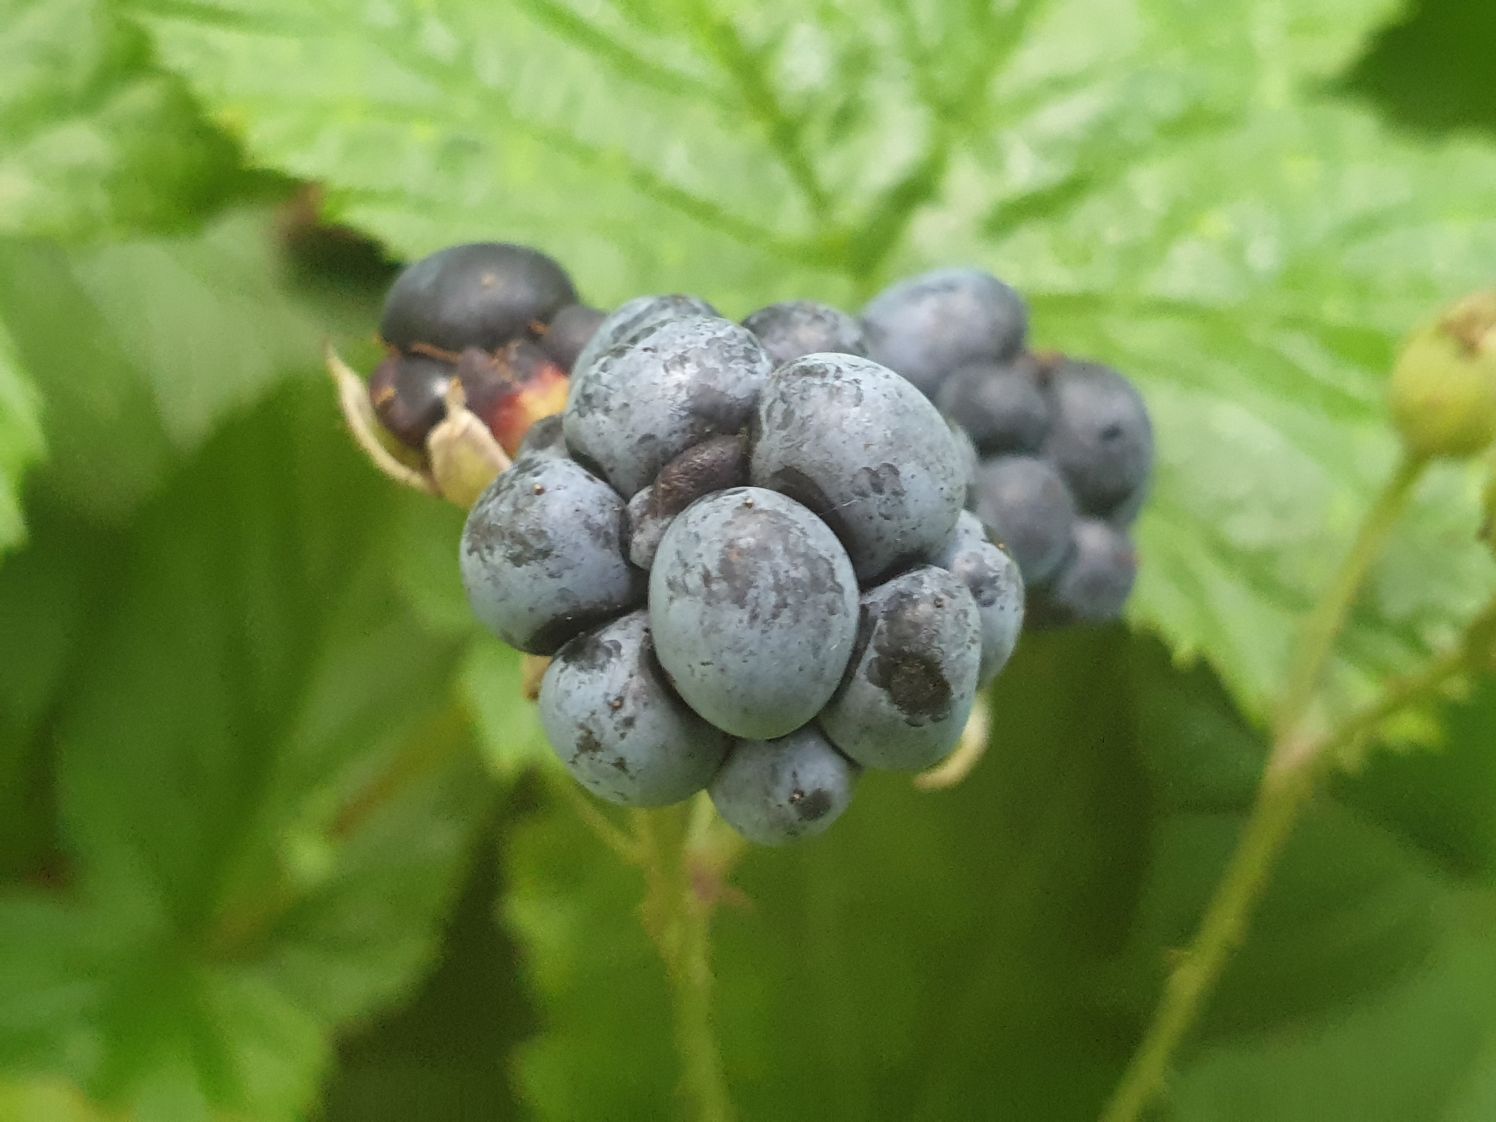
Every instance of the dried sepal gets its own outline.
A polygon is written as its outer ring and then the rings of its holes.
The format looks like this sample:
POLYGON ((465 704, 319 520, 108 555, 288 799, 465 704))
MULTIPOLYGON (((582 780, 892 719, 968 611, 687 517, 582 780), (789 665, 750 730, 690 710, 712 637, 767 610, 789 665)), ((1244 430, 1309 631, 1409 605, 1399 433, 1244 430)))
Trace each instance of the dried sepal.
POLYGON ((524 654, 522 666, 522 691, 525 698, 532 702, 538 700, 542 681, 552 659, 548 656, 524 654))
POLYGON ((913 781, 916 788, 925 791, 935 791, 949 789, 959 785, 967 778, 985 756, 990 738, 992 722, 990 703, 984 694, 978 694, 957 747, 945 760, 915 777, 913 781))
POLYGON ((425 457, 396 443, 384 430, 369 399, 367 382, 349 367, 329 344, 326 350, 326 366, 338 390, 340 407, 354 439, 377 469, 387 477, 421 492, 442 497, 466 509, 473 505, 478 497, 511 462, 485 424, 467 409, 462 385, 454 378, 445 396, 446 416, 427 436, 425 457))
POLYGON ((463 508, 470 508, 501 472, 510 467, 511 461, 487 427, 479 418, 467 409, 464 391, 460 381, 454 379, 446 393, 447 416, 428 434, 427 445, 431 476, 438 494, 463 508))
POLYGON ((393 448, 369 400, 366 381, 345 363, 329 342, 325 349, 325 365, 337 389, 340 408, 355 441, 378 470, 392 480, 427 494, 440 494, 435 480, 416 463, 410 462, 415 457, 406 450, 393 448))

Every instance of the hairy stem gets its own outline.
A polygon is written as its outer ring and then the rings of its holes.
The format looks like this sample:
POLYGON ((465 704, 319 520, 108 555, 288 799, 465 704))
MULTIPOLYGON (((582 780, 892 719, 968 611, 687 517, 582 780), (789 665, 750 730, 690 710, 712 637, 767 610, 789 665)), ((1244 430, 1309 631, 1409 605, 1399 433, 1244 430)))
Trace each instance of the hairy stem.
POLYGON ((1496 602, 1487 605, 1467 629, 1463 641, 1416 673, 1395 681, 1372 703, 1348 717, 1311 749, 1316 755, 1337 757, 1339 753, 1374 733, 1390 718, 1410 707, 1437 695, 1453 681, 1475 668, 1489 662, 1492 655, 1492 632, 1496 625, 1496 602))
POLYGON ((1314 738, 1307 728, 1310 711, 1340 635, 1371 568, 1428 464, 1409 458, 1400 464, 1366 515, 1337 574, 1305 624, 1274 722, 1274 740, 1259 791, 1236 849, 1207 907, 1193 942, 1172 970, 1151 1023, 1101 1118, 1101 1122, 1138 1122, 1163 1088, 1177 1052, 1195 1024, 1233 951, 1241 942, 1275 866, 1303 811, 1313 798, 1320 778, 1336 757, 1326 747, 1340 740, 1336 734, 1314 738))
POLYGON ((1253 909, 1262 894, 1273 867, 1302 810, 1314 792, 1314 777, 1309 769, 1275 769, 1270 765, 1241 839, 1205 913, 1193 945, 1174 966, 1155 1016, 1121 1083, 1101 1117, 1103 1122, 1137 1122, 1162 1090, 1177 1049, 1190 1031, 1230 956, 1242 940, 1253 909))
POLYGON ((700 814, 688 807, 635 812, 635 828, 647 883, 643 919, 664 963, 671 992, 676 1044, 681 1061, 682 1090, 693 1122, 730 1122, 735 1117, 723 1067, 713 1014, 710 927, 714 900, 711 893, 704 893, 698 881, 693 839, 699 836, 700 814))
POLYGON ((1427 460, 1406 457, 1394 472, 1362 522, 1352 546, 1335 577, 1311 613, 1301 635, 1286 684, 1276 710, 1273 727, 1275 738, 1282 741, 1292 735, 1312 704, 1339 635, 1362 588, 1371 565, 1381 553, 1391 529, 1405 509, 1426 468, 1427 460))

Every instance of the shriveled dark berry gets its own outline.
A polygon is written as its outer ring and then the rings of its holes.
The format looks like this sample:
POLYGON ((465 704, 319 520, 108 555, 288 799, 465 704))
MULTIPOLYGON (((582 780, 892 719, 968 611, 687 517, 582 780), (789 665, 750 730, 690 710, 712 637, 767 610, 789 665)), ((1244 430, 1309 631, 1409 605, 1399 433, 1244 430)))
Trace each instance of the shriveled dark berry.
POLYGON ((541 344, 548 356, 565 370, 569 372, 606 317, 602 311, 583 304, 572 304, 559 310, 546 326, 541 338, 541 344))
POLYGON ((379 332, 388 344, 409 351, 423 346, 454 354, 468 347, 493 351, 514 340, 532 334, 536 326, 546 324, 563 307, 576 303, 577 294, 568 275, 556 261, 535 249, 511 244, 484 242, 445 248, 410 265, 397 277, 386 299, 379 332))
POLYGON ((482 420, 505 450, 512 455, 517 452, 532 424, 541 418, 557 414, 564 408, 568 389, 567 375, 538 345, 527 340, 518 340, 493 353, 469 347, 460 354, 455 371, 464 388, 468 408, 482 420))
POLYGON ((450 364, 428 356, 395 354, 388 357, 375 370, 369 380, 370 401, 383 427, 400 442, 414 449, 423 449, 429 432, 445 417, 444 397, 454 375, 454 367, 450 364))

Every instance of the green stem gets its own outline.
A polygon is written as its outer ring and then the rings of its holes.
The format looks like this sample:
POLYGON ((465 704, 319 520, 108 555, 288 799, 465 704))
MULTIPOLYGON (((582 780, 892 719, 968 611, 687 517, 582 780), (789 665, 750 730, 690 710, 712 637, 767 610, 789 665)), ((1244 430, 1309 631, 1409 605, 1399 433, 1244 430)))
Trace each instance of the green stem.
POLYGON ((1496 602, 1485 608, 1466 630, 1464 641, 1436 659, 1418 672, 1393 682, 1374 702, 1350 716, 1312 747, 1314 755, 1339 759, 1340 753, 1375 733, 1387 720, 1413 705, 1437 695, 1456 679, 1469 672, 1483 660, 1489 658, 1490 632, 1496 621, 1496 602))
POLYGON ((1101 1122, 1137 1122, 1163 1088, 1176 1051, 1193 1026, 1229 958, 1242 939, 1255 904, 1261 896, 1277 858, 1314 790, 1312 769, 1274 770, 1270 767, 1240 841, 1208 907, 1194 943, 1172 970, 1158 1010, 1114 1095, 1101 1116, 1101 1122))
POLYGON ((1429 462, 1424 459, 1404 457, 1364 518, 1354 542, 1333 581, 1312 612, 1303 630, 1273 725, 1276 739, 1287 739, 1305 717, 1334 651, 1335 643, 1364 584, 1369 569, 1382 550, 1389 532, 1405 509, 1429 462))
POLYGON ((687 883, 681 893, 681 926, 676 961, 666 965, 673 978, 677 1044, 681 1055, 684 1083, 696 1118, 704 1122, 727 1122, 734 1116, 717 1038, 711 1003, 713 982, 710 959, 710 913, 687 883))
POLYGON ((692 1122, 730 1122, 735 1116, 723 1067, 713 1014, 710 930, 713 899, 699 889, 693 839, 699 829, 700 815, 689 808, 636 812, 635 827, 647 883, 643 918, 665 965, 671 992, 675 1036, 682 1067, 682 1088, 692 1122))
POLYGON ((1335 578, 1306 623, 1274 724, 1274 741, 1259 791, 1236 849, 1208 905, 1192 945, 1171 972, 1160 1003, 1140 1045, 1101 1116, 1101 1122, 1138 1122, 1163 1088, 1177 1052, 1195 1024, 1233 951, 1240 943, 1278 859, 1334 754, 1325 750, 1338 736, 1313 738, 1304 726, 1338 639, 1369 572, 1427 465, 1425 460, 1405 459, 1397 468, 1367 514, 1335 578))

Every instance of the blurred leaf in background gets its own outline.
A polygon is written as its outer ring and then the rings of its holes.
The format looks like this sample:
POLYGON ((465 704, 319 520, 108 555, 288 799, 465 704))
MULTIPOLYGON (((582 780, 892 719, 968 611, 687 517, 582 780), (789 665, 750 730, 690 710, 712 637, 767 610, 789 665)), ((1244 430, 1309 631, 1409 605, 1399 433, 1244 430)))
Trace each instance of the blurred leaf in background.
POLYGON ((24 539, 24 526, 20 503, 21 478, 28 464, 40 455, 44 446, 35 391, 22 369, 13 343, 8 334, 0 334, 0 555, 24 539))
MULTIPOLYGON (((46 887, 16 890, 0 903, 0 930, 8 934, 0 1010, 0 1056, 29 1058, 72 1078, 103 1101, 133 1106, 143 1118, 204 1115, 210 1108, 257 1118, 290 1117, 313 1095, 327 1054, 327 1030, 400 992, 424 961, 489 795, 469 736, 442 698, 459 649, 422 629, 397 599, 381 558, 380 489, 364 488, 363 464, 333 440, 321 384, 292 385, 228 428, 172 473, 160 494, 137 510, 127 531, 54 532, 44 506, 32 546, 12 563, 21 573, 50 570, 51 551, 95 550, 93 593, 60 637, 55 611, 38 623, 39 639, 65 645, 35 718, 7 736, 7 795, 32 793, 25 774, 45 766, 55 782, 54 852, 29 855, 46 887)), ((2 592, 21 598, 28 589, 6 582, 2 592)), ((9 631, 5 644, 27 642, 26 632, 9 631)))
POLYGON ((185 225, 234 191, 244 176, 233 143, 203 120, 183 83, 153 62, 146 37, 106 0, 4 0, 0 7, 0 72, 7 75, 0 99, 0 236, 45 236, 71 240, 185 225))
MULTIPOLYGON (((1164 458, 1142 539, 1145 566, 1133 623, 1151 634, 1030 639, 1000 687, 990 760, 965 788, 935 797, 874 776, 837 832, 799 851, 751 854, 740 876, 745 903, 718 918, 719 1021, 744 1118, 1093 1118, 1224 858, 1252 792, 1263 749, 1250 723, 1283 670, 1294 629, 1395 450, 1380 418, 1381 377, 1400 335, 1450 297, 1490 279, 1496 249, 1496 153, 1488 75, 1496 18, 1475 6, 1430 2, 1399 28, 1391 1, 1016 0, 999 5, 554 3, 389 5, 249 0, 0 3, 0 811, 0 1120, 661 1118, 678 1085, 663 976, 633 916, 641 888, 550 793, 553 759, 518 692, 519 660, 473 632, 452 561, 461 513, 395 493, 349 450, 314 364, 327 335, 368 357, 385 262, 470 237, 531 241, 562 257, 590 298, 607 305, 642 291, 699 290, 733 315, 788 296, 855 302, 895 274, 965 260, 992 268, 1032 297, 1039 341, 1117 362, 1146 390, 1164 458), (304 224, 316 202, 379 244, 304 224)), ((1474 1122, 1496 1103, 1496 761, 1496 702, 1488 689, 1431 721, 1444 752, 1376 758, 1309 821, 1173 1090, 1179 1119, 1474 1122)), ((1493 572, 1473 540, 1473 480, 1452 470, 1433 481, 1349 631, 1334 696, 1345 705, 1446 640, 1493 572)))
POLYGON ((491 797, 466 724, 445 699, 463 647, 425 628, 404 605, 385 561, 403 499, 375 485, 341 436, 315 363, 322 338, 346 325, 366 333, 382 272, 338 276, 336 295, 306 284, 287 258, 286 223, 264 204, 285 190, 242 169, 233 144, 199 116, 184 86, 156 66, 145 37, 105 4, 21 5, 4 20, 0 52, 13 60, 0 114, 5 212, 0 251, 1 548, 23 541, 16 501, 22 467, 47 451, 25 486, 29 541, 0 568, 0 872, 0 1066, 14 1077, 0 1095, 0 1118, 80 1116, 147 1118, 295 1118, 321 1093, 335 1028, 405 992, 427 962, 491 797))
MULTIPOLYGON (((407 255, 489 233, 500 215, 506 235, 545 246, 574 267, 591 297, 612 304, 639 291, 700 290, 735 315, 774 297, 860 298, 894 270, 973 259, 1016 285, 1033 302, 1039 345, 1092 355, 1124 368, 1146 392, 1161 436, 1159 480, 1138 540, 1148 559, 1132 614, 1182 656, 1207 658, 1253 715, 1287 670, 1290 640, 1338 554, 1324 542, 1346 538, 1396 451, 1381 415, 1381 381, 1400 337, 1443 301, 1488 281, 1496 247, 1496 151, 1486 144, 1414 142, 1325 88, 1394 12, 1394 5, 1345 0, 1293 4, 1059 1, 961 7, 759 5, 750 16, 728 8, 454 3, 418 8, 233 0, 202 7, 130 0, 164 57, 259 161, 327 184, 332 211, 407 255)), ((1475 510, 1470 486, 1443 478, 1426 524, 1397 544, 1350 632, 1336 678, 1338 703, 1359 699, 1455 632, 1494 573, 1490 560, 1463 529, 1475 510)))
MULTIPOLYGON (((1253 795, 1261 746, 1205 674, 1178 675, 1156 644, 1114 636, 1032 640, 1023 659, 1003 675, 993 699, 1000 720, 986 764, 962 789, 934 797, 888 776, 869 776, 849 814, 821 844, 792 852, 753 851, 738 878, 749 902, 719 918, 717 971, 727 1072, 745 1117, 796 1119, 1094 1118, 1131 1048, 1167 964, 1162 950, 1184 945, 1253 795)), ((1494 866, 1485 860, 1460 876, 1392 821, 1332 804, 1317 809, 1299 838, 1175 1088, 1179 1119, 1437 1119, 1487 1073, 1496 1020, 1496 944, 1489 937, 1494 866)), ((525 940, 548 1031, 520 1052, 520 1083, 543 1117, 650 1119, 675 1087, 667 1038, 647 1027, 668 1017, 667 994, 643 936, 607 923, 637 895, 590 838, 563 814, 524 827, 512 852, 510 917, 525 940)), ((1492 790, 1471 815, 1490 822, 1492 790)))

